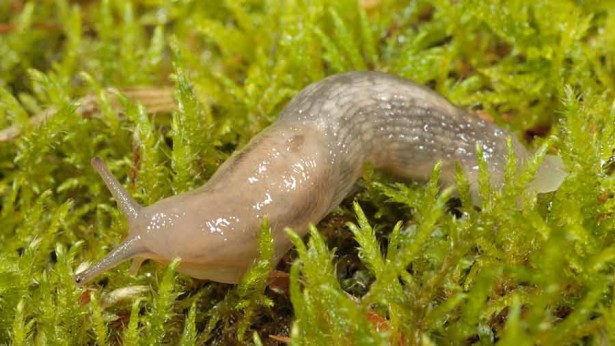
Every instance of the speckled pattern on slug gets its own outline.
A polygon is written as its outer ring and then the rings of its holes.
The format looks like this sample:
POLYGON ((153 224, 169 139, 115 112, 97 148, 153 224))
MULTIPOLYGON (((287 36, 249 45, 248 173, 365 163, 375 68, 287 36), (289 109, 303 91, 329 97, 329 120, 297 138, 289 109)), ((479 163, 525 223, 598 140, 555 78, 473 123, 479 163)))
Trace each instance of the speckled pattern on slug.
MULTIPOLYGON (((282 113, 278 121, 291 123, 295 126, 317 126, 327 137, 335 160, 341 161, 342 166, 340 180, 353 181, 358 173, 356 168, 368 160, 378 168, 385 169, 404 177, 416 179, 424 179, 429 176, 434 165, 439 161, 444 162, 442 178, 444 183, 452 183, 455 162, 459 163, 471 179, 475 177, 477 169, 475 145, 480 141, 492 178, 492 184, 497 185, 502 183, 508 133, 499 127, 472 116, 451 104, 447 100, 425 87, 391 75, 377 72, 356 72, 329 77, 321 82, 311 85, 298 94, 282 113)), ((513 135, 514 144, 517 155, 523 159, 528 154, 513 135)), ((343 184, 337 184, 339 197, 343 198, 350 187, 343 184)))
MULTIPOLYGON (((376 72, 353 72, 330 77, 307 87, 296 96, 282 112, 277 121, 250 141, 248 145, 225 162, 204 186, 184 194, 164 199, 150 206, 140 207, 111 175, 100 159, 94 159, 93 163, 129 221, 130 233, 123 243, 95 265, 76 276, 76 282, 82 284, 94 276, 130 258, 136 258, 132 269, 137 269, 143 257, 166 263, 180 256, 179 271, 198 278, 230 283, 237 283, 257 256, 257 236, 264 219, 269 220, 276 247, 276 259, 282 258, 292 244, 283 230, 288 226, 301 235, 306 234, 309 223, 316 223, 340 203, 359 177, 366 162, 372 162, 374 166, 406 178, 427 179, 437 161, 443 162, 441 177, 443 184, 453 183, 456 162, 461 164, 475 193, 477 176, 476 143, 480 142, 492 177, 491 183, 497 188, 503 182, 508 132, 462 111, 428 88, 394 76, 376 72)), ((561 168, 561 161, 551 158, 537 176, 554 179, 538 179, 538 192, 557 188, 564 175, 555 173, 561 168)), ((522 163, 528 152, 512 135, 515 152, 522 163)))

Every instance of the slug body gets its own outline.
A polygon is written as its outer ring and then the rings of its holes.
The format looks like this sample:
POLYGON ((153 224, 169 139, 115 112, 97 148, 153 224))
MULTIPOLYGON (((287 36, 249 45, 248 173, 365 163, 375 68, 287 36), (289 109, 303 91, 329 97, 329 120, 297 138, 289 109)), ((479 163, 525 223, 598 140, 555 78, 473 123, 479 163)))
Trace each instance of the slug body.
MULTIPOLYGON (((196 278, 236 284, 257 257, 257 239, 262 222, 266 218, 271 226, 276 246, 276 259, 281 258, 292 245, 283 229, 288 226, 302 235, 306 233, 308 224, 318 222, 341 202, 361 175, 363 167, 368 161, 375 167, 405 178, 425 180, 430 177, 434 164, 442 162, 441 180, 443 184, 454 184, 455 164, 460 164, 475 191, 477 184, 476 142, 480 142, 488 165, 494 188, 502 184, 506 159, 506 141, 511 135, 517 156, 522 162, 529 154, 513 135, 500 128, 468 114, 428 88, 394 76, 377 72, 352 72, 329 77, 307 87, 298 94, 281 113, 277 121, 258 135, 242 150, 226 161, 205 185, 193 191, 165 199, 147 207, 140 207, 123 189, 98 158, 93 163, 128 218, 130 233, 124 242, 99 262, 75 277, 76 283, 84 283, 94 276, 130 258, 134 258, 133 272, 146 257, 166 264, 176 257, 182 258, 178 270, 196 278)), ((547 157, 538 175, 550 177, 540 180, 534 188, 540 193, 557 189, 565 175, 558 157, 547 157)))

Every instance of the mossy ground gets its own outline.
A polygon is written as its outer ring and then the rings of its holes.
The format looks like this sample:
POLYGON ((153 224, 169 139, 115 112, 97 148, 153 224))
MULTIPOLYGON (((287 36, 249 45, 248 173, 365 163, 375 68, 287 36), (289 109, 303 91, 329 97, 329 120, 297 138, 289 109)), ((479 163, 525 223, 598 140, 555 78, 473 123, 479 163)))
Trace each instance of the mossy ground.
POLYGON ((615 182, 609 160, 615 147, 615 5, 607 1, 524 0, 328 1, 324 0, 128 1, 37 1, 7 0, 0 2, 0 128, 22 125, 23 136, 0 144, 0 344, 117 344, 272 343, 286 335, 296 344, 488 344, 496 342, 512 345, 615 344, 615 182), (267 287, 271 242, 267 231, 261 233, 261 260, 237 287, 194 280, 157 264, 147 263, 136 278, 127 274, 128 263, 106 273, 84 289, 75 287, 71 277, 82 262, 98 260, 125 236, 126 223, 88 162, 95 155, 101 156, 139 202, 147 204, 201 185, 227 156, 274 120, 280 109, 304 86, 336 72, 379 69, 426 84, 462 106, 515 132, 531 147, 547 149, 560 154, 571 173, 557 193, 536 197, 523 192, 532 170, 518 175, 511 169, 503 191, 492 191, 483 183, 480 210, 471 205, 463 176, 459 177, 457 205, 451 206, 450 190, 440 191, 434 179, 425 184, 396 185, 367 171, 360 191, 311 231, 306 241, 295 237, 295 247, 277 268, 290 274, 288 291, 267 287), (128 104, 118 113, 103 89, 135 87, 172 88, 179 111, 149 115, 146 108, 128 104), (74 101, 92 94, 101 106, 85 118, 74 101), (52 107, 58 112, 41 126, 28 126, 28 118, 52 107))

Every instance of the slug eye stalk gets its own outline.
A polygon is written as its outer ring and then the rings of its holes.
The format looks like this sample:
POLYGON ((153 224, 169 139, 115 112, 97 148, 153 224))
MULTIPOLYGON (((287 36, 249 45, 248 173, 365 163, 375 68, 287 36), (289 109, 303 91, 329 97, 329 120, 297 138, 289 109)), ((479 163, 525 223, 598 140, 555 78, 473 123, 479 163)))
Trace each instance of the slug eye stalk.
POLYGON ((112 174, 104 162, 100 157, 94 157, 91 162, 92 166, 96 170, 115 199, 121 212, 125 215, 130 223, 134 222, 137 218, 140 211, 141 207, 123 187, 119 182, 112 174))

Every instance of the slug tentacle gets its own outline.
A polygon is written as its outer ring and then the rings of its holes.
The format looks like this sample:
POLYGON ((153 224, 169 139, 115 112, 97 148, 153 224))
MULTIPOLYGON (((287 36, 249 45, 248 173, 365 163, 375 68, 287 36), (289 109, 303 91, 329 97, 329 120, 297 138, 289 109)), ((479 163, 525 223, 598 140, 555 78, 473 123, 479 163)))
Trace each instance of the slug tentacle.
MULTIPOLYGON (((98 157, 92 163, 117 201, 119 207, 129 220, 130 230, 128 239, 101 261, 75 278, 78 283, 83 283, 93 276, 127 259, 135 258, 130 271, 135 273, 144 257, 167 263, 178 257, 182 259, 177 270, 197 278, 236 284, 258 256, 258 233, 264 220, 269 220, 276 248, 275 258, 280 259, 293 244, 283 230, 288 226, 300 235, 306 235, 309 223, 317 223, 339 204, 350 191, 367 163, 402 177, 421 180, 429 179, 435 163, 442 162, 440 178, 444 185, 454 184, 457 164, 467 176, 473 195, 477 195, 478 177, 477 144, 481 149, 489 171, 493 188, 500 188, 504 181, 507 164, 508 141, 510 137, 521 169, 530 155, 514 135, 499 127, 469 114, 428 88, 398 77, 378 72, 353 72, 332 76, 309 86, 296 95, 280 114, 277 121, 252 139, 248 145, 225 162, 205 185, 187 193, 167 198, 142 208, 130 197, 98 157)), ((541 193, 557 189, 567 174, 559 157, 546 156, 529 188, 541 193)))
POLYGON ((117 202, 118 206, 124 215, 128 218, 129 222, 133 222, 137 219, 141 207, 123 187, 119 182, 112 174, 104 162, 100 157, 94 157, 91 161, 92 166, 94 167, 117 202))
POLYGON ((147 250, 142 243, 140 234, 135 236, 131 236, 126 239, 117 247, 98 262, 93 265, 82 272, 75 275, 74 281, 79 285, 82 285, 86 283, 92 278, 120 264, 125 261, 138 255, 143 255, 147 250))
POLYGON ((147 258, 143 257, 139 256, 140 257, 135 257, 132 259, 132 263, 128 271, 130 275, 135 276, 137 275, 140 268, 143 263, 146 259, 147 258))

